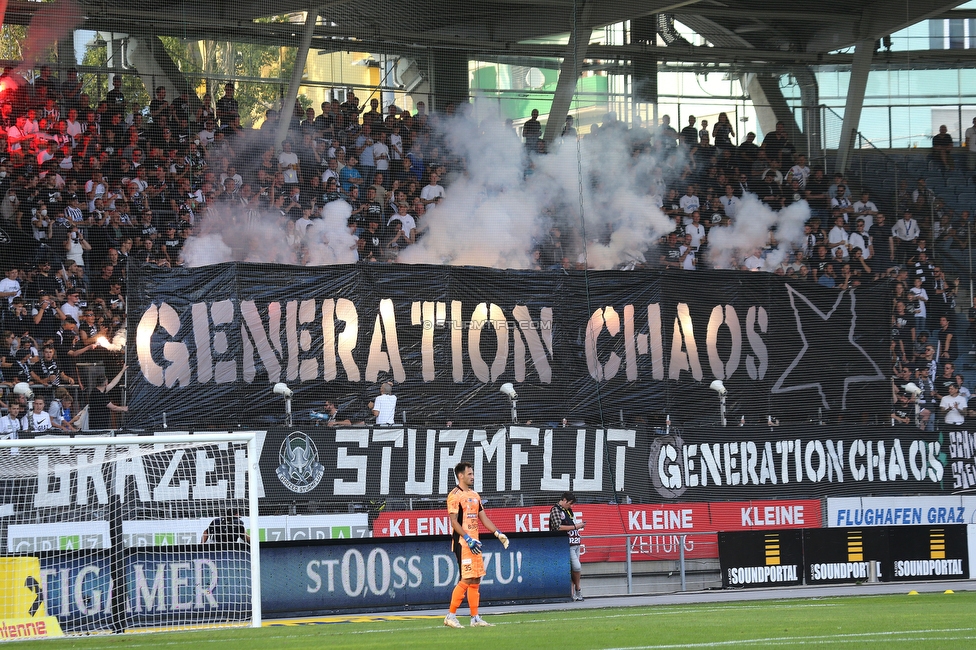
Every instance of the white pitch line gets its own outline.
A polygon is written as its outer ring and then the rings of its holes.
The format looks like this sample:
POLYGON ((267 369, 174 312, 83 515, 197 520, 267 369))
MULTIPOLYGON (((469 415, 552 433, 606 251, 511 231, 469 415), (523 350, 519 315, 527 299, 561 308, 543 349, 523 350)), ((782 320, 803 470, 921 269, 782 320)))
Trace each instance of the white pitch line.
MULTIPOLYGON (((948 629, 902 630, 879 632, 856 633, 829 635, 757 638, 699 643, 644 645, 609 648, 603 650, 657 650, 681 648, 700 648, 763 644, 770 645, 783 645, 831 642, 840 642, 849 643, 867 641, 880 641, 887 642, 900 639, 892 638, 898 636, 904 636, 908 640, 919 640, 918 634, 945 634, 955 632, 963 633, 976 631, 976 628, 952 628, 948 629)), ((953 636, 948 638, 970 638, 953 636)), ((937 641, 944 637, 936 637, 937 641)))

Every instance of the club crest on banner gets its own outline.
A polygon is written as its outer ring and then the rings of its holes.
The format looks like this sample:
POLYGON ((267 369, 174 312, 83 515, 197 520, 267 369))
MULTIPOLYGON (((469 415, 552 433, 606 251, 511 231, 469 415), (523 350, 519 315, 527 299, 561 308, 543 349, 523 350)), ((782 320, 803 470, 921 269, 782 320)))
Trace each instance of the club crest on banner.
POLYGON ((311 437, 300 431, 294 431, 285 438, 279 450, 279 465, 275 473, 282 484, 292 492, 302 494, 314 490, 320 482, 324 474, 325 468, 319 461, 318 450, 311 437))

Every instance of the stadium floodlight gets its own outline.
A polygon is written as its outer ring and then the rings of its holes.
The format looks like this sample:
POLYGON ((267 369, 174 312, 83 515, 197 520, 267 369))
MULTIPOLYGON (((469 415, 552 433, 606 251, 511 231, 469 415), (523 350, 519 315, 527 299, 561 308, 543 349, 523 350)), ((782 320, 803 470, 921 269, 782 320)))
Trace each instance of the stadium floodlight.
POLYGON ((511 418, 512 424, 518 424, 517 403, 518 396, 512 383, 506 382, 500 386, 499 392, 505 395, 509 398, 511 407, 511 418))
POLYGON ((293 394, 293 390, 288 387, 285 383, 279 382, 273 386, 273 394, 284 396, 285 402, 286 424, 290 428, 293 424, 291 403, 293 394))
POLYGON ((720 407, 721 423, 723 427, 727 426, 726 409, 726 400, 728 391, 721 380, 716 379, 710 384, 710 388, 718 393, 720 401, 720 407))

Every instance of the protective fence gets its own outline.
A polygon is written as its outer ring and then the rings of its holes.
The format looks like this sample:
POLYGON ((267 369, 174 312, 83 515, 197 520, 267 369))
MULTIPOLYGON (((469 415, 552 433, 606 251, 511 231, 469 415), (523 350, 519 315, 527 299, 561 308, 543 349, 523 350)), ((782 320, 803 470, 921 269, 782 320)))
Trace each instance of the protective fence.
POLYGON ((257 476, 251 476, 249 453, 257 453, 253 434, 214 435, 94 438, 23 440, 4 441, 0 454, 0 495, 4 516, 0 532, 0 598, 6 625, 45 625, 44 636, 151 628, 181 629, 193 625, 260 624, 260 582, 251 578, 259 565, 253 523, 257 476))

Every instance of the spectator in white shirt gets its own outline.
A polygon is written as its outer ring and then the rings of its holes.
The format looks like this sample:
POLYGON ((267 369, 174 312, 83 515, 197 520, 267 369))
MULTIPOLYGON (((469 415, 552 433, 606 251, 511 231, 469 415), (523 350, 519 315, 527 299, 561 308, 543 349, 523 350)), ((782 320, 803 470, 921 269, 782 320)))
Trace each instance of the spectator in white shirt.
POLYGON ((686 236, 691 237, 691 246, 696 253, 701 246, 706 243, 706 230, 704 226, 700 221, 700 212, 696 211, 692 213, 692 222, 685 227, 686 236))
POLYGON ((435 204, 445 197, 445 192, 443 187, 438 184, 439 178, 437 174, 431 173, 429 184, 422 189, 420 197, 424 205, 429 207, 431 204, 435 204))
POLYGON ((393 388, 392 382, 385 382, 381 387, 381 394, 374 399, 369 405, 373 414, 376 418, 376 425, 390 425, 394 424, 395 411, 397 402, 397 397, 392 394, 393 388))
POLYGON ((739 198, 735 196, 733 185, 725 185, 725 195, 719 199, 723 207, 726 216, 730 219, 734 219, 738 208, 741 202, 739 198))
POLYGON ((787 177, 791 180, 794 179, 798 180, 800 188, 805 188, 806 182, 811 172, 810 168, 807 165, 806 155, 800 154, 797 158, 796 164, 792 166, 788 173, 787 177))
POLYGON ((849 254, 849 236, 844 226, 844 215, 837 215, 835 218, 835 225, 830 231, 828 237, 828 243, 831 249, 832 255, 837 259, 846 259, 849 254))
POLYGON ((943 397, 940 402, 940 408, 944 416, 945 425, 958 426, 965 423, 965 415, 968 406, 967 399, 959 394, 959 388, 956 382, 948 385, 949 394, 943 397))
POLYGON ((855 231, 850 234, 848 241, 852 249, 857 248, 861 249, 863 259, 867 260, 873 258, 873 241, 870 235, 867 231, 864 217, 859 217, 856 224, 855 231))
POLYGON ((6 271, 6 277, 0 281, 0 298, 7 298, 8 304, 8 309, 12 304, 14 298, 21 296, 21 287, 18 279, 20 270, 16 268, 12 268, 6 271))
POLYGON ((865 229, 869 231, 873 223, 874 216, 878 214, 878 207, 870 199, 870 193, 864 190, 861 195, 861 199, 853 204, 853 213, 859 217, 864 219, 865 223, 865 229))
POLYGON ((688 185, 686 194, 681 197, 679 204, 682 210, 689 215, 695 211, 700 209, 700 199, 695 193, 695 189, 694 185, 688 185))
POLYGON ((920 231, 917 221, 913 219, 911 212, 905 211, 903 218, 894 224, 891 231, 895 243, 897 247, 896 254, 897 257, 896 262, 903 263, 914 255, 920 231))

